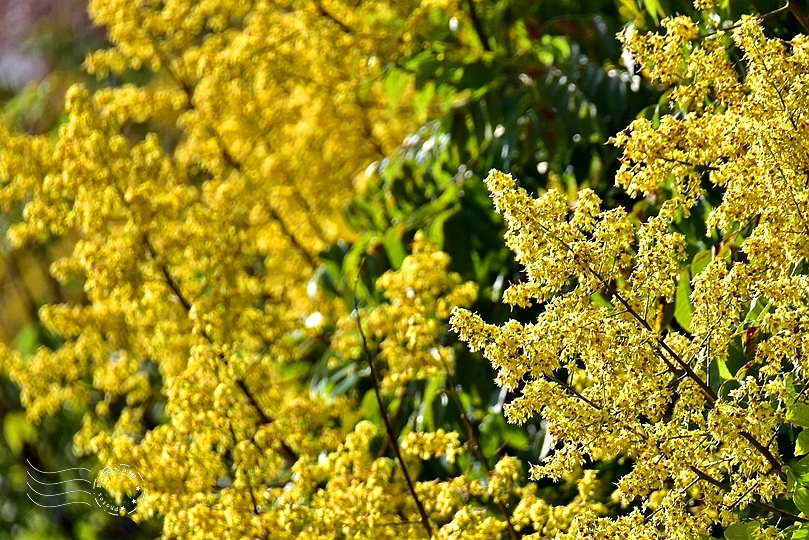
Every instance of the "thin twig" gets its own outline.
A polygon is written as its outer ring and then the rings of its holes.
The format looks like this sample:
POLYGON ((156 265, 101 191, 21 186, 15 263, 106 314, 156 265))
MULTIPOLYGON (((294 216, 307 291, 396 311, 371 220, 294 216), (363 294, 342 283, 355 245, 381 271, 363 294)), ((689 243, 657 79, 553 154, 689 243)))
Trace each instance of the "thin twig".
POLYGON ((356 316, 358 330, 360 334, 364 353, 367 364, 370 370, 370 377, 375 396, 386 431, 387 436, 402 470, 406 483, 415 503, 421 518, 421 523, 427 534, 431 538, 433 534, 426 511, 415 489, 415 487, 400 450, 394 431, 386 414, 380 391, 377 373, 368 345, 365 333, 362 327, 357 295, 355 286, 354 303, 354 309, 356 316))
MULTIPOLYGON (((188 316, 190 313, 192 304, 186 297, 178 284, 169 271, 167 265, 162 262, 147 234, 144 230, 141 235, 141 240, 146 248, 148 256, 158 267, 165 280, 168 287, 177 298, 188 316)), ((254 395, 249 389, 243 379, 236 377, 234 383, 242 390, 251 406, 256 412, 264 425, 271 424, 274 420, 263 411, 254 395)), ((298 456, 284 440, 278 440, 280 451, 284 458, 291 463, 296 463, 298 456)), ((117 185, 113 185, 123 205, 127 209, 134 222, 135 214, 129 206, 123 193, 117 185)), ((210 345, 216 348, 215 341, 205 328, 201 327, 199 332, 210 345)), ((227 358, 221 351, 217 351, 217 356, 227 368, 228 364, 227 358)))
MULTIPOLYGON (((405 396, 408 387, 404 385, 400 387, 398 397, 399 403, 393 416, 392 426, 398 426, 403 408, 405 396)), ((382 457, 387 453, 389 442, 387 436, 383 441, 377 454, 378 459, 382 457)))
POLYGON ((337 25, 344 33, 348 34, 352 34, 352 29, 347 25, 336 17, 323 6, 322 2, 318 1, 316 3, 319 13, 337 25))
POLYGON ((602 408, 594 403, 593 401, 585 397, 568 383, 560 380, 550 375, 544 375, 545 379, 549 381, 557 384, 561 387, 567 392, 597 410, 601 410, 602 408))
POLYGON ((679 164, 691 167, 695 169, 706 171, 716 171, 721 170, 717 167, 713 166, 703 165, 697 164, 683 160, 667 157, 659 154, 654 156, 666 162, 679 164))
POLYGON ((785 8, 791 12, 792 14, 804 28, 809 31, 809 19, 803 11, 798 4, 797 0, 787 0, 785 8))
MULTIPOLYGON (((809 519, 787 512, 769 504, 757 501, 752 501, 751 504, 757 507, 789 520, 802 523, 809 522, 809 519)), ((725 491, 731 491, 732 487, 730 485, 720 481, 694 466, 690 466, 690 470, 696 474, 701 479, 725 491)))
MULTIPOLYGON (((717 401, 717 394, 691 369, 690 364, 686 362, 661 339, 644 318, 640 316, 619 291, 584 261, 578 260, 582 266, 602 283, 608 290, 640 324, 646 330, 655 337, 658 346, 653 348, 657 355, 674 374, 679 372, 672 361, 662 354, 661 349, 665 351, 699 388, 712 405, 717 401)), ((739 434, 753 445, 765 458, 771 464, 772 468, 782 479, 786 479, 786 475, 782 470, 783 464, 749 432, 744 431, 739 434)), ((574 249, 551 230, 540 223, 537 225, 542 229, 552 238, 573 254, 574 259, 579 259, 574 249)))
MULTIPOLYGON (((718 28, 708 33, 699 35, 696 39, 701 39, 709 37, 741 27, 741 23, 737 23, 732 25, 721 28, 718 28)), ((790 11, 789 2, 788 0, 786 5, 766 13, 759 16, 759 20, 763 20, 787 11, 790 11)))
MULTIPOLYGON (((693 370, 688 363, 684 362, 677 353, 670 348, 657 334, 649 324, 628 302, 615 287, 594 270, 584 261, 579 261, 586 270, 599 280, 602 284, 624 307, 630 315, 638 321, 642 327, 655 337, 657 344, 653 349, 661 359, 673 373, 679 374, 673 363, 660 352, 662 348, 696 384, 712 404, 717 398, 715 393, 693 370)), ((577 258, 577 254, 571 246, 542 224, 538 224, 538 226, 577 258)))
MULTIPOLYGON (((491 469, 488 464, 487 460, 482 451, 473 427, 465 411, 465 409, 455 388, 455 381, 444 358, 439 354, 440 359, 444 367, 447 379, 447 387, 454 402, 459 411, 462 422, 466 428, 469 440, 473 451, 486 471, 488 477, 491 475, 491 469)), ((518 538, 517 532, 511 520, 511 515, 503 501, 495 496, 495 500, 501 513, 506 520, 507 525, 511 538, 515 540, 518 538)))
POLYGON ((475 31, 485 51, 489 52, 492 50, 487 35, 486 35, 481 22, 478 16, 474 2, 474 0, 466 0, 469 10, 469 16, 475 31))
MULTIPOLYGON (((309 267, 315 270, 319 265, 315 255, 305 248, 294 234, 280 215, 276 208, 268 203, 268 209, 270 216, 277 224, 281 230, 282 234, 302 256, 306 261, 309 267)), ((233 169, 243 174, 242 165, 231 152, 216 126, 212 125, 207 127, 209 127, 227 165, 233 169)), ((188 107, 192 110, 198 111, 193 102, 194 90, 185 81, 171 66, 170 61, 166 58, 162 58, 167 70, 171 76, 186 94, 188 101, 188 107)))
MULTIPOLYGON (((259 511, 257 502, 254 495, 251 482, 250 483, 249 475, 246 470, 242 469, 242 471, 245 475, 246 480, 248 485, 248 490, 253 507, 253 511, 254 515, 258 515, 259 511)), ((239 442, 234 431, 232 421, 227 410, 225 412, 231 437, 233 442, 234 448, 239 442)), ((234 465, 236 460, 234 455, 234 465)), ((238 473, 238 467, 237 470, 238 473)))

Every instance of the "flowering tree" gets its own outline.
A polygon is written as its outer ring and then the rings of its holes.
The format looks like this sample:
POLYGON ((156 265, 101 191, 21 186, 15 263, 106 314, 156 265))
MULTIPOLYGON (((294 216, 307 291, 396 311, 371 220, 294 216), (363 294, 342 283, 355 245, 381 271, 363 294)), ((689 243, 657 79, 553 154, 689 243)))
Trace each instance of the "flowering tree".
POLYGON ((672 112, 652 121, 640 118, 613 140, 625 150, 616 181, 631 193, 665 197, 657 214, 642 221, 620 208, 601 212, 599 197, 583 190, 572 210, 560 193, 551 190, 534 200, 507 175, 494 170, 486 180, 496 207, 508 224, 507 242, 527 271, 527 280, 507 289, 504 300, 517 306, 540 301, 545 309, 534 323, 491 326, 469 311, 457 310, 452 323, 472 348, 482 350, 498 370, 499 383, 520 394, 504 408, 509 420, 519 423, 537 412, 548 420, 550 434, 563 446, 544 463, 532 467, 533 478, 560 478, 569 470, 595 461, 629 459, 633 467, 618 483, 614 495, 633 510, 614 519, 599 518, 595 512, 575 522, 570 533, 583 537, 692 537, 709 534, 719 524, 728 538, 778 537, 785 529, 798 539, 805 531, 807 460, 794 461, 809 450, 801 427, 807 426, 803 320, 807 303, 806 250, 807 163, 803 145, 807 112, 802 83, 808 70, 806 40, 802 35, 788 42, 765 37, 758 19, 744 16, 733 28, 702 28, 686 17, 665 20, 666 35, 624 36, 647 76, 675 86, 669 96, 672 112), (694 218, 724 235, 707 251, 688 255, 688 240, 676 226, 694 218), (735 46, 743 53, 744 78, 734 67, 728 49, 735 46), (713 186, 724 188, 720 203, 711 208, 706 193, 713 186), (675 318, 666 307, 675 304, 675 318))
MULTIPOLYGON (((60 283, 80 282, 83 299, 43 305, 38 314, 54 340, 34 350, 2 349, 3 369, 19 387, 28 420, 35 423, 67 409, 82 419, 72 442, 76 454, 131 466, 145 479, 132 519, 158 521, 164 538, 567 538, 772 537, 804 534, 809 463, 797 459, 809 446, 796 428, 809 425, 803 352, 806 166, 803 148, 806 39, 767 38, 758 17, 730 21, 730 11, 703 1, 692 15, 663 19, 666 34, 643 33, 644 13, 625 2, 620 14, 634 22, 623 34, 623 55, 601 15, 588 17, 562 0, 555 13, 532 2, 290 2, 95 0, 89 5, 95 21, 106 26, 112 47, 89 55, 85 67, 106 83, 68 91, 65 120, 53 135, 24 135, 1 123, 0 200, 8 215, 21 214, 7 234, 16 250, 65 239, 73 249, 49 269, 60 283), (496 238, 502 223, 487 204, 484 187, 505 221, 511 257, 496 238), (450 321, 470 349, 484 351, 493 371, 448 334, 450 321), (475 172, 493 167, 521 174, 523 185, 494 170, 483 184, 475 172), (516 309, 511 315, 498 304, 501 296, 516 309), (634 121, 605 148, 605 138, 634 121)), ((106 486, 120 501, 132 486, 106 486)), ((805 17, 791 0, 779 13, 805 17)), ((661 15, 658 2, 646 2, 651 19, 661 15)))

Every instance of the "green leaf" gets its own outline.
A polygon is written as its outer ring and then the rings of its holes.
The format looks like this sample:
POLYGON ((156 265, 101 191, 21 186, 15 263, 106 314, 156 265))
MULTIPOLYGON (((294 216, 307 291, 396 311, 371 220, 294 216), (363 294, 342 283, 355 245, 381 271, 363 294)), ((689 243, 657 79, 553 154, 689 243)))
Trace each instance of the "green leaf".
POLYGON ((694 277, 700 273, 705 268, 712 258, 712 254, 710 250, 703 250, 695 255, 691 263, 690 268, 691 276, 694 277))
POLYGON ((76 538, 79 540, 97 540, 98 536, 96 531, 95 526, 88 522, 76 522, 75 528, 76 538))
POLYGON ((809 453, 809 431, 803 430, 798 436, 796 443, 795 455, 803 455, 809 453))
POLYGON ((732 378, 724 382, 721 386, 718 393, 718 397, 723 400, 728 400, 730 392, 737 389, 741 387, 741 383, 737 380, 732 378))
POLYGON ((436 427, 436 417, 442 408, 446 408, 445 402, 446 398, 435 399, 439 396, 439 390, 443 388, 445 381, 443 374, 439 374, 428 379, 427 383, 424 390, 422 404, 420 410, 420 425, 429 431, 435 431, 436 427))
POLYGON ((447 220, 458 213, 459 209, 458 207, 454 207, 437 214, 428 228, 427 236, 429 240, 441 249, 444 247, 444 226, 447 220))
POLYGON ((407 72, 397 69, 391 69, 388 73, 385 79, 385 89, 391 102, 391 106, 394 107, 399 104, 406 90, 411 77, 407 72))
POLYGON ((744 337, 741 335, 736 335, 729 345, 727 359, 727 370, 735 376, 744 365, 748 362, 746 354, 746 350, 744 337))
POLYGON ((809 524, 804 523, 794 525, 784 530, 784 538, 790 540, 809 540, 809 524))
POLYGON ((365 418, 379 425, 382 421, 378 403, 375 394, 372 390, 368 390, 363 398, 361 406, 365 418))
POLYGON ((401 239, 401 228, 393 226, 386 231, 383 242, 387 255, 393 269, 398 270, 401 266, 403 261, 407 254, 401 239))
POLYGON ((603 308, 612 309, 613 306, 601 293, 597 292, 591 295, 591 301, 596 305, 603 308))
POLYGON ((788 466, 784 466, 782 469, 785 474, 787 478, 787 491, 792 492, 796 483, 798 483, 797 479, 792 468, 788 466))
POLYGON ((753 540, 758 538, 761 528, 761 524, 755 520, 750 522, 733 524, 725 530, 725 538, 728 540, 753 540))
POLYGON ((809 457, 805 457, 798 461, 794 466, 791 471, 795 478, 797 482, 804 485, 809 484, 809 457))
POLYGON ((633 16, 637 16, 639 12, 639 8, 637 2, 634 0, 620 0, 621 7, 627 12, 633 16))
POLYGON ((332 396, 339 396, 345 394, 351 389, 356 387, 362 378, 362 371, 357 369, 356 364, 351 364, 339 370, 330 377, 333 387, 330 392, 332 396))
POLYGON ((794 504, 805 514, 809 514, 809 489, 803 486, 801 486, 795 489, 793 499, 794 504))
POLYGON ((479 425, 479 440, 480 448, 484 456, 490 457, 495 453, 502 443, 505 434, 506 424, 502 415, 498 414, 489 414, 483 418, 479 425))
POLYGON ((787 390, 788 402, 790 404, 794 404, 794 400, 797 395, 797 391, 794 386, 794 374, 790 373, 785 376, 784 383, 785 389, 787 390))
POLYGON ((522 451, 526 449, 530 443, 530 438, 523 426, 512 425, 507 423, 504 432, 504 441, 507 442, 510 447, 518 451, 522 451))
POLYGON ((446 190, 436 199, 422 206, 413 212, 407 217, 406 228, 421 228, 427 222, 435 217, 439 213, 454 206, 457 200, 457 189, 453 186, 448 186, 446 190))
POLYGON ((665 16, 665 11, 661 5, 660 0, 643 0, 644 6, 657 25, 661 17, 665 16))
POLYGON ((435 78, 436 71, 441 64, 431 51, 425 51, 415 56, 411 61, 406 63, 406 68, 415 73, 415 87, 420 90, 427 85, 432 83, 431 79, 435 78))
POLYGON ((717 360, 716 363, 719 375, 722 380, 727 380, 733 378, 733 374, 728 370, 727 363, 723 360, 717 360))
POLYGON ((759 297, 753 299, 750 304, 750 309, 744 320, 752 323, 757 321, 761 318, 763 314, 766 314, 769 309, 770 305, 767 301, 759 297))
MULTIPOLYGON (((417 115, 421 116, 425 114, 429 105, 435 94, 435 85, 431 82, 416 94, 413 101, 413 105, 417 115)), ((418 75, 417 77, 417 86, 418 84, 418 75)))
POLYGON ((793 406, 788 408, 787 414, 786 416, 787 420, 796 425, 803 427, 809 427, 809 404, 798 402, 793 404, 793 406))
POLYGON ((693 308, 690 301, 691 289, 689 278, 689 272, 686 270, 681 273, 675 295, 675 305, 674 318, 681 327, 689 333, 691 333, 691 323, 693 308))
POLYGON ((349 300, 353 301, 355 292, 357 297, 362 300, 369 301, 373 299, 371 292, 361 278, 361 268, 362 262, 366 255, 366 251, 369 245, 377 239, 371 236, 367 236, 358 240, 349 250, 343 260, 342 268, 347 283, 354 284, 356 289, 353 288, 347 291, 350 295, 349 300))
POLYGON ((3 435, 8 446, 15 455, 20 455, 24 442, 32 443, 36 438, 37 431, 26 418, 24 412, 13 412, 6 415, 3 422, 3 435))
POLYGON ((35 354, 40 344, 38 325, 32 322, 29 322, 19 331, 14 339, 14 348, 24 356, 31 356, 35 354))

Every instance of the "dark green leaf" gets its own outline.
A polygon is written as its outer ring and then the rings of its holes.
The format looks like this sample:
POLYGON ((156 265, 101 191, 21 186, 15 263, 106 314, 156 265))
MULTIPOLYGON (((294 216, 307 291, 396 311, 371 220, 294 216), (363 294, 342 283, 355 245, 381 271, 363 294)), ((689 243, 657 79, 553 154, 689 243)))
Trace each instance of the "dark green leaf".
POLYGON ((794 488, 798 481, 792 468, 788 466, 784 466, 782 469, 787 478, 787 490, 791 492, 794 488))
POLYGON ((24 443, 30 443, 36 440, 37 431, 26 418, 25 413, 21 412, 13 412, 7 414, 3 421, 3 433, 5 440, 12 452, 16 455, 20 455, 24 443))

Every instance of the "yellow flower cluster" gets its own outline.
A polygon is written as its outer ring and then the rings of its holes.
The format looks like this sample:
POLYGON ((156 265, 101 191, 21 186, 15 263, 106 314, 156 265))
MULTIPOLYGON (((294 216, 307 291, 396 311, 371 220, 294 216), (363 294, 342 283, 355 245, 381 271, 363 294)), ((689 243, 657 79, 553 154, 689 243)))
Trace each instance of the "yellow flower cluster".
POLYGON ((107 27, 112 47, 87 58, 89 71, 114 78, 141 69, 151 72, 150 83, 91 91, 75 86, 67 97, 67 118, 55 139, 17 134, 0 122, 0 207, 22 211, 23 220, 8 233, 19 248, 61 237, 76 239, 73 251, 50 269, 59 281, 81 280, 87 303, 45 306, 42 322, 65 340, 55 351, 43 348, 28 358, 3 348, 3 368, 20 386, 28 415, 36 420, 66 404, 87 412, 74 447, 107 463, 130 463, 147 483, 135 519, 162 516, 164 538, 254 538, 420 537, 482 539, 521 534, 525 538, 694 538, 740 520, 733 511, 750 506, 794 520, 773 504, 791 495, 776 434, 807 401, 809 314, 808 243, 809 40, 801 35, 788 43, 766 38, 758 21, 750 17, 701 37, 699 25, 684 16, 664 20, 665 34, 623 36, 646 76, 671 86, 671 114, 654 121, 640 119, 613 140, 625 152, 615 181, 630 193, 650 197, 672 192, 655 216, 641 222, 621 208, 603 211, 596 193, 582 189, 573 202, 556 189, 533 198, 508 175, 493 170, 485 181, 507 226, 506 242, 526 270, 526 279, 509 287, 503 299, 514 306, 542 305, 536 322, 492 325, 465 309, 476 300, 477 288, 449 270, 449 258, 417 234, 410 257, 377 281, 386 302, 348 315, 307 290, 322 247, 351 236, 338 211, 367 162, 388 153, 416 123, 416 114, 388 99, 382 68, 411 47, 435 8, 463 17, 447 0, 394 2, 231 0, 92 0, 92 17, 107 27), (310 314, 332 309, 323 316, 339 322, 332 349, 353 360, 375 352, 386 366, 379 382, 384 392, 455 370, 452 349, 443 342, 448 320, 472 350, 481 350, 497 370, 497 383, 517 396, 503 407, 508 420, 521 424, 540 413, 558 449, 529 473, 574 485, 569 501, 553 507, 536 484, 524 484, 522 463, 504 454, 485 475, 467 471, 428 481, 418 480, 425 460, 440 459, 451 465, 469 458, 457 432, 406 432, 399 440, 360 417, 353 401, 312 392, 296 362, 310 314), (726 236, 692 281, 690 334, 667 327, 665 313, 688 263, 684 237, 672 230, 704 198, 706 182, 725 191, 705 222, 726 236), (632 469, 619 480, 610 504, 633 506, 620 516, 602 502, 606 486, 585 463, 623 459, 632 469), (401 451, 396 460, 375 455, 381 436, 401 451), (744 53, 744 77, 740 76, 727 50, 730 41, 744 53), (374 349, 362 351, 357 317, 374 349))
MULTIPOLYGON (((625 150, 616 181, 631 193, 651 197, 670 192, 657 215, 639 223, 619 209, 599 212, 599 201, 585 189, 573 203, 553 189, 534 200, 507 175, 493 170, 486 181, 495 206, 507 222, 506 242, 526 269, 528 279, 509 288, 504 300, 521 307, 535 301, 544 306, 535 323, 491 325, 467 310, 455 309, 450 323, 473 350, 481 350, 498 371, 498 383, 519 394, 504 409, 509 420, 520 423, 539 413, 548 423, 548 431, 561 446, 543 463, 532 467, 532 476, 561 479, 590 460, 631 459, 632 470, 618 481, 614 500, 641 506, 626 515, 606 519, 589 510, 573 519, 566 538, 693 538, 740 521, 734 511, 757 505, 770 525, 801 519, 772 506, 776 500, 790 497, 781 450, 775 442, 783 423, 806 424, 790 414, 809 383, 805 351, 809 289, 806 273, 809 198, 808 105, 805 82, 809 76, 809 41, 802 35, 788 43, 766 38, 757 19, 747 16, 729 30, 713 28, 707 36, 699 36, 699 26, 685 16, 665 20, 666 35, 626 35, 626 41, 645 74, 654 81, 674 85, 670 106, 677 112, 654 121, 639 119, 613 140, 625 150), (724 188, 722 202, 705 218, 708 229, 718 228, 726 239, 713 248, 713 258, 693 278, 691 334, 656 324, 662 298, 670 302, 686 259, 684 236, 671 231, 703 198, 706 182, 724 188), (734 69, 727 48, 730 39, 744 54, 745 77, 734 69)), ((762 526, 761 536, 774 537, 778 528, 762 526)))
MULTIPOLYGON (((450 260, 447 254, 436 249, 421 232, 416 232, 411 254, 405 258, 399 270, 385 272, 376 283, 388 301, 361 315, 368 337, 379 344, 379 357, 389 365, 380 384, 386 390, 398 388, 412 380, 424 379, 454 370, 454 354, 451 347, 439 344, 440 339, 448 330, 447 321, 453 306, 468 306, 477 298, 477 287, 474 282, 463 282, 459 274, 448 271, 450 260)), ((340 321, 341 328, 333 343, 333 349, 344 356, 362 358, 365 353, 359 349, 356 320, 353 315, 340 321)))
MULTIPOLYGON (((62 237, 76 242, 72 254, 55 262, 50 272, 62 283, 81 282, 87 302, 46 306, 41 311, 42 322, 65 341, 55 351, 42 348, 31 358, 3 349, 3 369, 19 384, 27 413, 34 421, 67 405, 87 413, 74 442, 77 453, 95 453, 103 463, 126 463, 140 471, 146 484, 135 518, 162 515, 164 538, 296 537, 311 514, 301 511, 302 500, 328 499, 312 465, 341 447, 358 420, 355 404, 311 393, 305 374, 290 367, 307 332, 305 318, 319 310, 328 318, 345 314, 307 291, 322 247, 352 236, 340 213, 367 163, 392 152, 420 120, 412 109, 393 103, 385 90, 383 68, 415 45, 412 39, 432 23, 431 11, 446 6, 444 1, 379 2, 238 0, 92 0, 89 8, 95 23, 106 26, 112 48, 89 55, 85 66, 101 78, 149 81, 91 91, 74 86, 66 98, 66 120, 55 137, 20 135, 0 122, 0 205, 4 211, 22 211, 23 219, 8 234, 17 249, 62 237)), ((410 354, 400 366, 390 349, 390 363, 407 377, 423 376, 442 362, 423 346, 442 332, 452 304, 472 302, 475 290, 446 275, 423 290, 420 271, 408 266, 404 280, 386 277, 391 298, 402 298, 396 308, 419 320, 414 334, 404 321, 391 339, 410 354), (430 304, 438 287, 446 297, 430 304)), ((368 485, 345 477, 332 487, 346 509, 364 520, 369 514, 355 504, 367 494, 368 485)), ((385 491, 378 501, 391 522, 397 520, 397 503, 385 491)), ((420 445, 420 454, 453 447, 450 439, 420 445)), ((445 270, 445 256, 425 251, 422 256, 445 270)), ((377 465, 381 485, 390 480, 383 465, 377 465)), ((391 525, 391 538, 408 529, 391 525)), ((323 534, 331 538, 349 522, 323 534)))
POLYGON ((406 435, 400 444, 401 449, 406 453, 419 457, 423 460, 426 460, 442 456, 446 456, 449 462, 454 462, 456 454, 460 451, 459 439, 458 432, 446 432, 443 430, 438 430, 434 432, 411 432, 406 435))
MULTIPOLYGON (((369 448, 377 432, 370 422, 362 421, 334 452, 321 455, 317 462, 296 464, 295 470, 305 478, 285 487, 272 490, 270 497, 281 516, 278 520, 283 529, 274 531, 273 538, 305 538, 328 539, 342 536, 392 538, 427 538, 414 503, 400 469, 392 459, 372 457, 369 448), (325 488, 310 492, 318 482, 325 482, 325 488)), ((607 511, 603 504, 593 504, 593 495, 602 489, 594 473, 586 471, 571 479, 578 487, 578 493, 567 505, 551 506, 541 496, 535 484, 522 485, 521 465, 515 458, 506 456, 500 459, 486 480, 478 480, 462 475, 440 481, 416 482, 415 490, 429 517, 434 539, 483 540, 502 537, 511 526, 518 537, 537 540, 567 531, 577 517, 602 515, 607 511), (493 500, 505 503, 511 499, 519 501, 512 511, 504 504, 505 514, 486 509, 479 501, 493 500)), ((401 447, 412 456, 405 459, 412 474, 418 474, 420 464, 412 450, 419 448, 434 457, 458 452, 456 434, 438 433, 411 433, 402 438, 401 447)))

